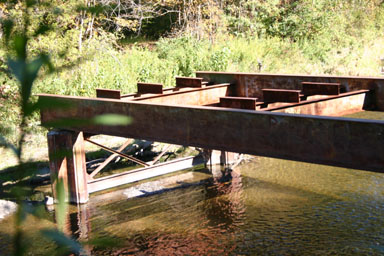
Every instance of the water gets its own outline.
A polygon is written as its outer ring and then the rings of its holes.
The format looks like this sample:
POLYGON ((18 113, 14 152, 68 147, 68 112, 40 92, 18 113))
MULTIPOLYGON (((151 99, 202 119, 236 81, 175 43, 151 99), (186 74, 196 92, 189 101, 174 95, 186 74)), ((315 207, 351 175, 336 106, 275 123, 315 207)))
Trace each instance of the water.
MULTIPOLYGON (((127 198, 127 193, 116 191, 114 193, 94 195, 86 206, 72 207, 68 212, 66 232, 76 238, 84 241, 108 237, 119 244, 111 248, 103 248, 99 246, 84 246, 87 253, 95 255, 338 255, 384 255, 384 174, 260 157, 257 157, 237 167, 231 172, 223 170, 225 176, 212 178, 208 170, 202 169, 184 173, 181 179, 177 183, 180 188, 168 187, 161 193, 151 193, 147 196, 136 198, 127 198)), ((53 225, 54 213, 48 212, 45 221, 39 222, 30 216, 25 228, 33 244, 32 251, 36 254, 50 254, 55 247, 38 236, 35 226, 48 227, 53 225)), ((0 254, 8 254, 10 238, 9 233, 12 217, 0 222, 0 250, 0 254)), ((378 113, 365 113, 370 116, 378 113)))

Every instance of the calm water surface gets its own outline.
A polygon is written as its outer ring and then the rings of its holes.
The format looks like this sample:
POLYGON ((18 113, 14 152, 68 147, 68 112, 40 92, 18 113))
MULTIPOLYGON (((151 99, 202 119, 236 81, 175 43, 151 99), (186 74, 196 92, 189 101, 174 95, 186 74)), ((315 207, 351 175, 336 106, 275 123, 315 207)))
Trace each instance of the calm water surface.
MULTIPOLYGON (((149 194, 143 197, 129 199, 122 193, 117 196, 106 194, 93 196, 89 204, 71 210, 68 216, 66 232, 81 240, 110 237, 119 242, 119 246, 108 249, 89 246, 85 248, 88 253, 95 255, 281 255, 384 255, 384 175, 376 173, 260 157, 257 157, 235 168, 232 172, 223 170, 223 178, 212 178, 205 169, 190 171, 177 189, 166 189, 163 193, 149 194)), ((0 250, 6 248, 7 232, 2 231, 0 250)), ((52 244, 44 244, 42 252, 47 253, 52 249, 52 244)), ((0 222, 0 228, 6 228, 11 219, 0 222)), ((376 119, 380 119, 377 113, 364 113, 376 119)), ((49 213, 45 225, 53 218, 54 213, 49 213)), ((40 239, 32 235, 32 240, 39 244, 40 239)), ((29 225, 36 224, 32 218, 29 225)))

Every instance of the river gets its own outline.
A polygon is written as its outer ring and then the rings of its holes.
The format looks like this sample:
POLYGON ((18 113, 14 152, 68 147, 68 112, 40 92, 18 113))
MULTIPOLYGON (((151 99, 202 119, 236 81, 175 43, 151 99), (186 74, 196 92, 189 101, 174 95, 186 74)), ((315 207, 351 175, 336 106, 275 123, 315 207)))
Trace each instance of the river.
MULTIPOLYGON (((159 191, 148 191, 145 185, 116 190, 111 193, 100 193, 92 196, 89 204, 81 206, 71 206, 68 212, 65 232, 82 241, 86 241, 103 238, 112 238, 116 244, 109 248, 88 245, 83 247, 86 253, 94 255, 384 255, 384 174, 261 157, 256 157, 242 163, 231 171, 224 169, 214 171, 224 175, 212 177, 210 170, 202 168, 181 172, 173 178, 161 178, 164 182, 159 185, 159 191), (140 190, 141 197, 128 198, 135 190, 140 190)), ((51 254, 55 249, 54 245, 41 237, 37 231, 38 227, 50 227, 54 221, 54 211, 47 210, 43 222, 29 216, 25 226, 26 233, 31 243, 31 254, 51 254)), ((10 254, 11 235, 13 215, 0 222, 0 255, 10 254)), ((352 116, 362 118, 384 119, 382 113, 372 112, 365 112, 352 116)))

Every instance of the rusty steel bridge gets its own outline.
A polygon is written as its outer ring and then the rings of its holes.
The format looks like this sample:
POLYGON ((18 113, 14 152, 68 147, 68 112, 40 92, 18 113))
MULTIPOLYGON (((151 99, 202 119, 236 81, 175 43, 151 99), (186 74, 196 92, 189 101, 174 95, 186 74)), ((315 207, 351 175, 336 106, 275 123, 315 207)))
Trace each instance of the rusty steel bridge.
MULTIPOLYGON (((222 152, 222 156, 228 156, 227 152, 232 152, 336 166, 379 172, 384 172, 384 121, 346 118, 340 116, 366 110, 384 111, 384 79, 376 77, 352 77, 287 75, 210 72, 196 72, 196 78, 176 77, 176 87, 164 89, 161 84, 147 83, 138 83, 136 94, 122 94, 120 90, 97 89, 95 98, 40 94, 39 101, 47 100, 65 104, 67 108, 42 108, 41 113, 42 125, 47 126, 61 120, 89 120, 102 114, 117 114, 131 117, 133 121, 128 125, 115 126, 84 124, 73 125, 63 122, 59 130, 49 131, 48 138, 51 174, 54 187, 57 178, 63 178, 68 192, 68 200, 75 203, 87 203, 90 193, 120 185, 143 178, 164 174, 171 169, 184 169, 207 161, 196 156, 159 164, 147 163, 122 153, 127 144, 123 145, 117 150, 110 149, 91 140, 92 135, 102 134, 155 141, 201 148, 208 152, 222 152), (85 165, 84 140, 93 143, 113 153, 112 157, 119 155, 137 163, 144 168, 102 178, 94 178, 100 168, 88 175, 85 165), (57 156, 63 149, 70 153, 57 156)), ((108 158, 103 166, 109 162, 108 158)))

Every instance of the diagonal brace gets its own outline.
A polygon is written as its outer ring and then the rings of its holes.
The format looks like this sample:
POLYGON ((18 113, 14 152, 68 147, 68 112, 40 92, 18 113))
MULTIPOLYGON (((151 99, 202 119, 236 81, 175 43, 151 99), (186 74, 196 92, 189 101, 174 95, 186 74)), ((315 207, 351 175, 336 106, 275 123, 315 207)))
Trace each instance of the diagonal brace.
MULTIPOLYGON (((88 176, 91 178, 93 178, 95 176, 104 168, 114 159, 119 155, 115 153, 114 153, 111 155, 100 165, 88 176)), ((128 139, 121 147, 119 147, 117 151, 121 153, 132 141, 132 139, 128 139)))
POLYGON ((84 139, 84 140, 93 144, 107 151, 111 152, 127 159, 141 165, 145 166, 149 166, 150 165, 145 162, 135 158, 128 155, 112 149, 100 144, 88 139, 84 139))

